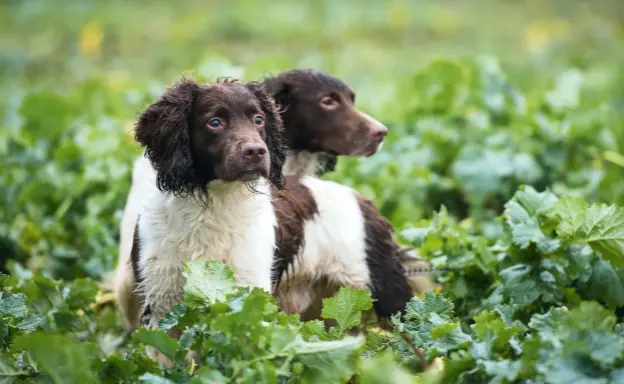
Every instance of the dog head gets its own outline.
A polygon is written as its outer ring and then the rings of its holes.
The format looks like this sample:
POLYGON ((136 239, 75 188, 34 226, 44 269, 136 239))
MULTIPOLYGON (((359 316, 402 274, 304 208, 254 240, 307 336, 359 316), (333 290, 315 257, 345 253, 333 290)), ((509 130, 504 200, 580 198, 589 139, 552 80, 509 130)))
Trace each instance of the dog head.
POLYGON ((311 69, 298 69, 285 72, 276 77, 264 80, 264 85, 279 107, 285 127, 284 139, 287 146, 296 151, 324 152, 335 155, 358 156, 370 156, 378 151, 387 133, 387 128, 381 123, 370 116, 358 110, 355 106, 355 93, 349 86, 339 79, 311 69))
POLYGON ((142 113, 136 126, 135 139, 146 148, 146 155, 156 170, 158 188, 175 195, 188 194, 196 190, 203 190, 210 181, 216 180, 249 182, 266 177, 274 186, 281 187, 283 179, 281 171, 284 155, 281 143, 282 121, 271 98, 257 83, 242 84, 231 80, 221 80, 214 84, 201 85, 189 79, 184 79, 168 90, 142 113))

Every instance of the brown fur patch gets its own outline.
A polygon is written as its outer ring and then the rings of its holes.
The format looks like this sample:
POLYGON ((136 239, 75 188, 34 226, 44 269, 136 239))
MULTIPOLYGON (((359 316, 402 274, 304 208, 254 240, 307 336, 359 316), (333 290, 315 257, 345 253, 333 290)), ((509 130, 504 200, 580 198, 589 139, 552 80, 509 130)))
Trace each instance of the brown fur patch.
POLYGON ((272 279, 275 287, 278 286, 284 274, 287 274, 288 268, 294 261, 303 247, 304 241, 304 225, 306 221, 313 220, 318 213, 318 207, 314 198, 309 189, 301 183, 299 177, 293 176, 286 176, 284 182, 284 190, 279 190, 275 188, 272 189, 273 201, 273 206, 277 217, 275 261, 272 279))
POLYGON ((367 263, 370 273, 372 295, 375 300, 374 307, 377 314, 382 317, 389 317, 398 312, 404 312, 406 303, 412 298, 412 292, 398 255, 399 247, 393 236, 393 227, 380 213, 370 200, 358 195, 357 199, 365 222, 367 263))

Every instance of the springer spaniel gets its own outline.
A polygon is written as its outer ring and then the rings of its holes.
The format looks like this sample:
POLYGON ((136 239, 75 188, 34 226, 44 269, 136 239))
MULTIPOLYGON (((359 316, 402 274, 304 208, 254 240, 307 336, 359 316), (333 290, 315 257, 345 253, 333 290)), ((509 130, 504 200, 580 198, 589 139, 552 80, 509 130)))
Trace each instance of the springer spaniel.
POLYGON ((283 172, 287 175, 320 175, 334 170, 338 156, 371 156, 380 150, 388 130, 383 124, 355 107, 355 92, 341 80, 321 72, 310 69, 296 69, 281 73, 278 77, 264 79, 263 84, 279 106, 285 129, 284 140, 288 149, 283 172))
MULTIPOLYGON (((380 148, 387 131, 385 126, 373 118, 357 109, 354 104, 355 94, 347 84, 336 78, 321 72, 309 69, 294 69, 264 80, 263 86, 280 106, 284 129, 284 141, 287 147, 286 158, 283 168, 283 174, 299 176, 321 174, 334 169, 337 155, 354 156, 365 155, 370 156, 380 148)), ((119 262, 115 274, 114 288, 118 304, 123 315, 127 329, 136 329, 139 325, 140 304, 133 292, 135 284, 130 261, 133 234, 140 208, 143 203, 146 192, 156 181, 156 173, 146 156, 140 156, 135 162, 131 187, 121 222, 119 262)))
POLYGON ((183 299, 183 263, 198 258, 218 259, 231 267, 239 284, 263 288, 270 292, 277 220, 272 206, 271 187, 281 188, 283 181, 281 170, 284 157, 281 144, 282 123, 271 98, 255 83, 241 84, 225 80, 209 85, 200 85, 190 80, 184 80, 168 90, 139 117, 135 134, 136 140, 146 148, 146 155, 156 172, 155 183, 146 188, 142 206, 134 233, 131 257, 138 290, 143 302, 143 319, 149 327, 155 327, 158 320, 170 310, 175 303, 183 299))

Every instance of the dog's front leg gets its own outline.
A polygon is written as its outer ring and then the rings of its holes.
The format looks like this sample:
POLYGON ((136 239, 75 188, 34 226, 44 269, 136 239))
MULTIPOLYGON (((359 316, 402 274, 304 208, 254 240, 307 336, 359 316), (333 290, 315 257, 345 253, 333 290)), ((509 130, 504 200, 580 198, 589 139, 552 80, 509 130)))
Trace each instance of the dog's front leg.
MULTIPOLYGON (((172 309, 175 304, 183 301, 184 295, 183 289, 184 285, 183 266, 170 263, 163 263, 162 259, 155 258, 147 261, 146 266, 142 273, 143 279, 140 287, 144 294, 145 300, 141 320, 142 325, 150 329, 157 329, 159 320, 167 314, 172 309)), ((170 367, 174 364, 163 355, 152 347, 148 347, 146 350, 149 357, 163 366, 170 367)))

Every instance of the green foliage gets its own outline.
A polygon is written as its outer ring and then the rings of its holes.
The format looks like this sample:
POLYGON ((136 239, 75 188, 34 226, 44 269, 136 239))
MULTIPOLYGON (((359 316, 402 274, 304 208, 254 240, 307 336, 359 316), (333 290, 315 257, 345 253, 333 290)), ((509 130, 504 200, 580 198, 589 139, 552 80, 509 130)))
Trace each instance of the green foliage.
MULTIPOLYGON (((175 327, 183 331, 179 339, 170 338, 164 330, 139 329, 132 334, 131 340, 122 354, 105 352, 103 342, 97 333, 98 318, 94 313, 78 315, 95 334, 88 334, 77 319, 69 319, 63 330, 64 336, 57 333, 58 325, 44 322, 36 333, 33 326, 19 326, 31 311, 36 314, 35 304, 38 297, 34 290, 27 294, 10 292, 23 290, 29 283, 9 280, 1 302, 3 320, 11 327, 10 338, 3 338, 3 358, 1 366, 8 381, 23 377, 42 378, 57 383, 76 383, 93 382, 97 376, 105 382, 204 382, 201 380, 215 380, 227 382, 276 381, 315 383, 339 382, 356 374, 366 340, 362 335, 358 337, 332 334, 320 328, 313 336, 308 331, 310 324, 301 323, 297 316, 289 316, 279 312, 273 296, 259 289, 236 288, 230 269, 221 263, 196 261, 187 264, 188 277, 208 286, 228 286, 228 295, 216 299, 209 294, 199 301, 197 293, 206 291, 199 289, 196 284, 187 284, 185 294, 197 298, 175 308, 168 318, 176 318, 175 322, 166 322, 167 328, 175 327), (145 346, 153 347, 173 362, 175 366, 165 371, 154 364, 144 352, 145 346), (190 350, 199 355, 200 370, 189 365, 186 357, 190 350)), ((336 300, 349 302, 348 312, 338 309, 335 319, 340 321, 348 313, 350 324, 359 326, 362 311, 371 307, 370 292, 350 289, 341 291, 336 300)), ((56 302, 50 313, 61 312, 77 297, 67 292, 64 298, 56 302)), ((40 277, 39 284, 56 288, 50 291, 56 293, 71 291, 59 283, 40 277)), ((76 280, 82 291, 88 291, 89 280, 76 280)), ((372 363, 366 363, 370 371, 372 363)))
POLYGON ((362 319, 361 317, 362 311, 370 310, 372 307, 372 302, 371 293, 368 291, 357 290, 350 287, 342 287, 335 297, 323 299, 323 310, 321 316, 326 319, 335 319, 340 329, 346 330, 360 324, 362 319))
POLYGON ((190 303, 199 303, 206 302, 213 303, 217 301, 223 301, 226 297, 226 295, 234 291, 235 284, 232 272, 221 263, 213 262, 191 261, 185 265, 184 277, 186 278, 185 287, 185 302, 190 303), (204 278, 207 273, 214 277, 208 281, 204 278))
POLYGON ((366 383, 624 383, 624 177, 624 91, 622 15, 620 2, 609 0, 592 7, 581 1, 508 2, 489 0, 467 6, 462 1, 430 2, 362 2, 358 0, 298 2, 217 1, 219 12, 207 12, 205 2, 190 0, 144 4, 92 1, 77 5, 36 0, 7 2, 0 13, 3 51, 0 63, 0 269, 0 383, 227 383, 351 382, 366 383), (220 263, 197 261, 186 265, 185 299, 160 321, 158 329, 125 334, 103 281, 116 264, 120 215, 130 186, 132 161, 140 152, 130 133, 136 114, 184 71, 203 81, 227 75, 253 81, 293 67, 313 67, 341 77, 357 92, 357 107, 383 121, 390 129, 382 152, 367 158, 341 158, 336 171, 324 177, 353 187, 374 201, 407 243, 411 243, 435 268, 440 290, 411 299, 402 315, 393 317, 391 333, 363 320, 374 304, 370 292, 345 288, 323 302, 322 317, 337 325, 327 328, 322 320, 306 322, 279 312, 273 298, 261 290, 236 287, 231 271, 220 263), (145 356, 148 345, 170 358, 174 367, 164 370, 145 356), (464 56, 463 52, 482 52, 485 46, 495 56, 464 56), (185 358, 192 349, 201 364, 191 365, 185 358), (179 340, 168 337, 174 328, 180 331, 179 340))
POLYGON ((470 235, 466 229, 453 223, 445 210, 420 226, 406 230, 403 236, 422 247, 424 256, 441 268, 439 279, 445 292, 459 304, 456 309, 448 298, 428 292, 423 300, 415 298, 407 305, 405 317, 394 317, 395 333, 394 348, 407 361, 418 359, 406 339, 414 346, 423 348, 427 361, 443 355, 448 360, 439 382, 513 382, 530 379, 534 382, 561 383, 576 380, 605 383, 620 375, 624 362, 624 338, 616 326, 617 319, 613 310, 624 305, 622 294, 622 258, 618 240, 624 221, 617 206, 588 204, 581 199, 567 197, 559 198, 549 191, 539 192, 529 186, 517 192, 505 206, 503 234, 494 241, 475 235, 470 235))

